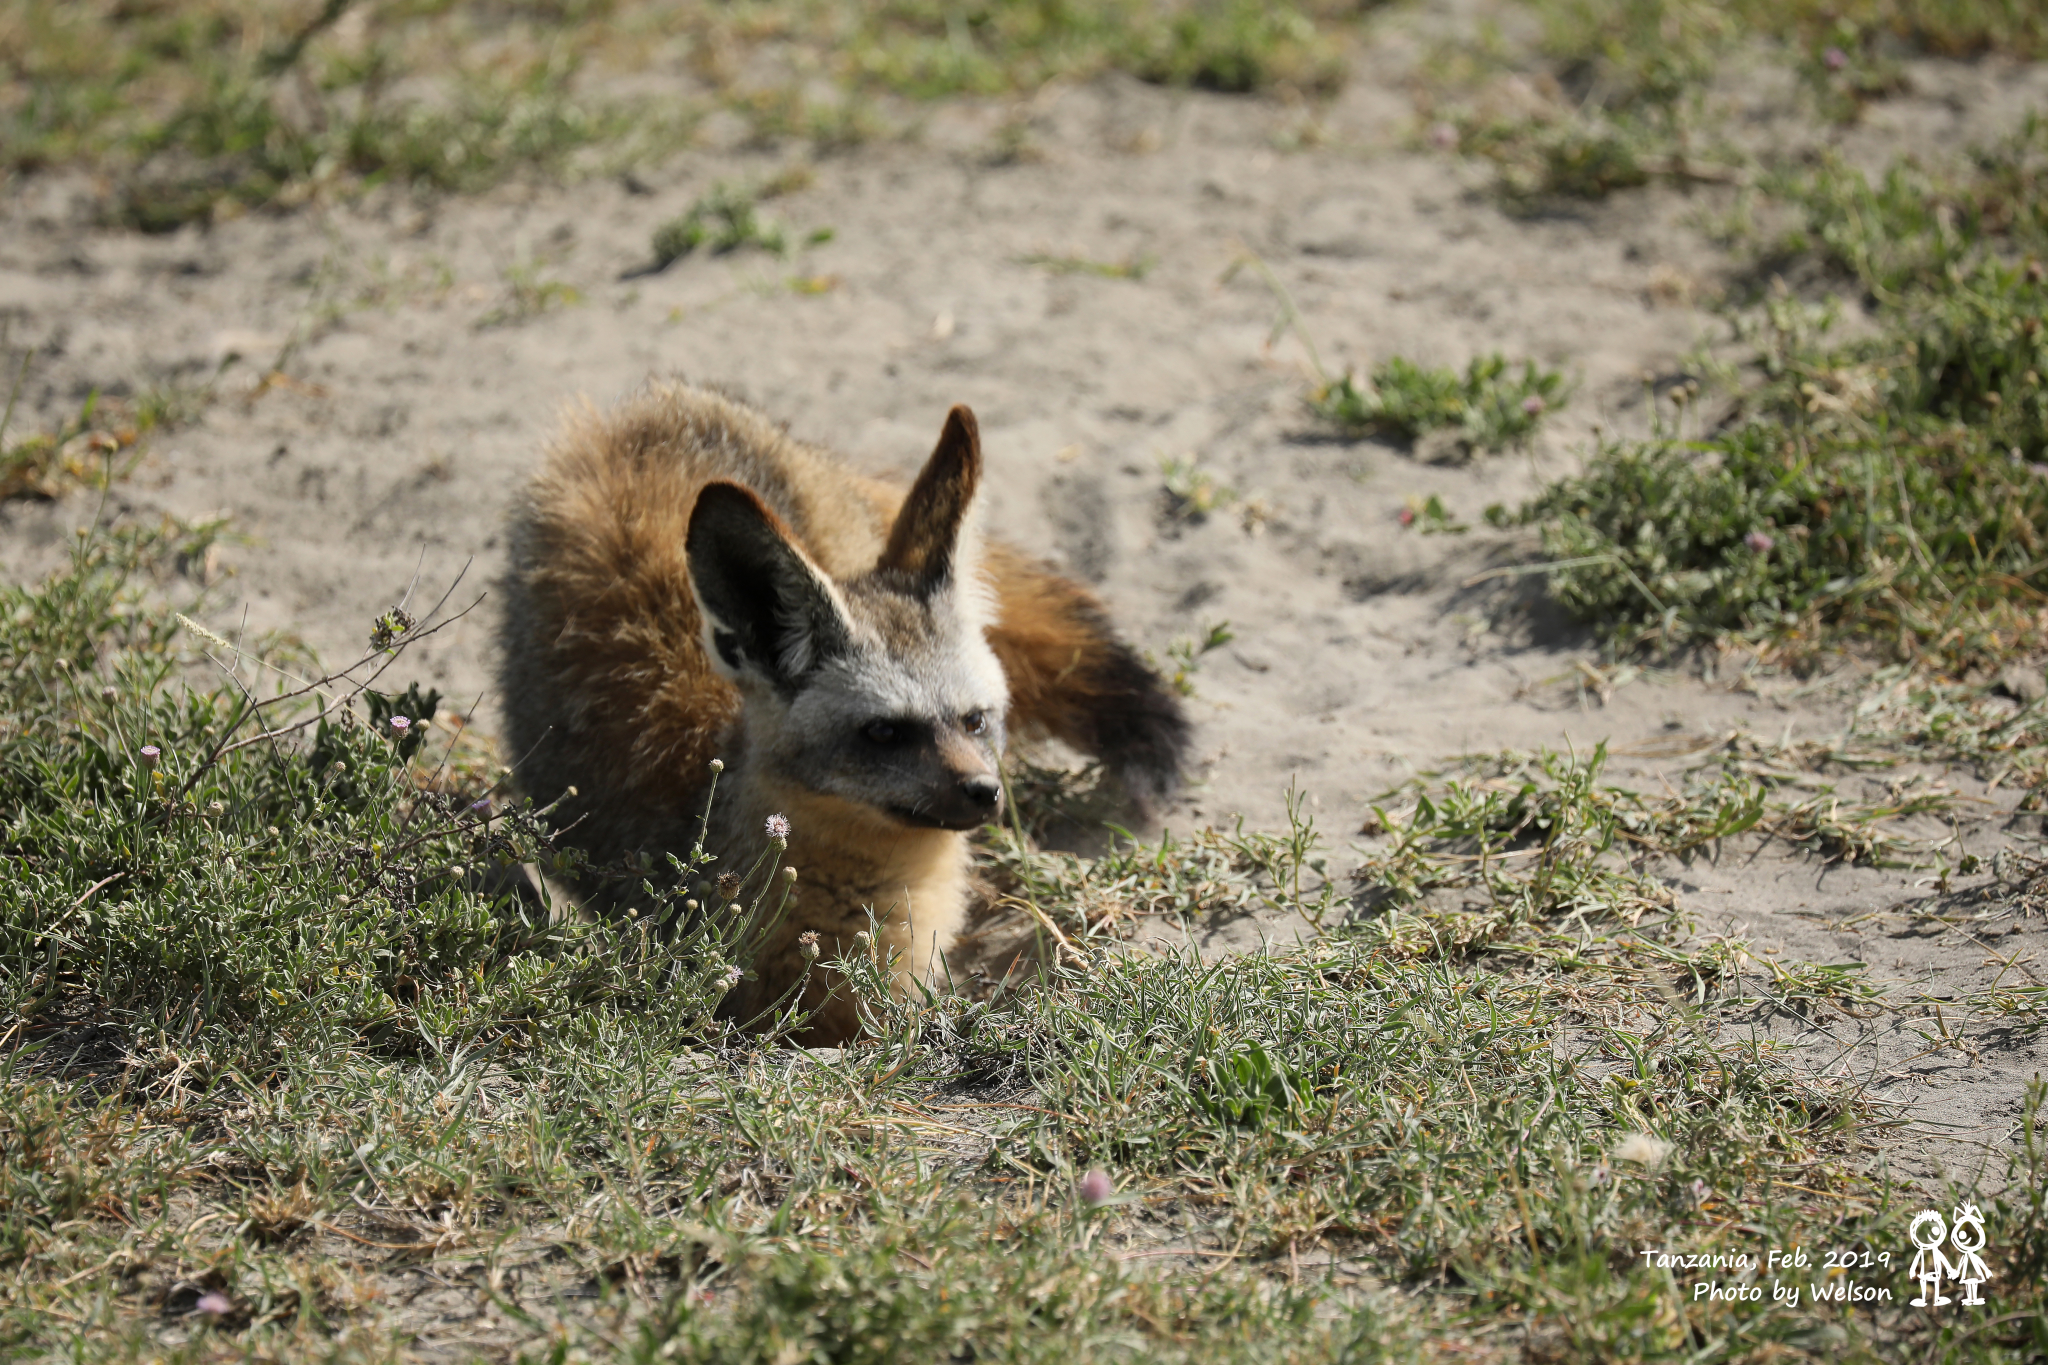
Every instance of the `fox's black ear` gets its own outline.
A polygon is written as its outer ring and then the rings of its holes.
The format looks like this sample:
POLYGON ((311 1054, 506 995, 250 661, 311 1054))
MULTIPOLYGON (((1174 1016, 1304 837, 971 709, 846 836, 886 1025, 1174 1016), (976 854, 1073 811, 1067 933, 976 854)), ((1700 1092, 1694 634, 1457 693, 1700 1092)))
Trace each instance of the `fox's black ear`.
POLYGON ((845 607, 830 579, 802 553, 789 530, 751 489, 722 482, 707 485, 698 496, 687 531, 686 552, 691 582, 702 621, 704 647, 715 669, 736 683, 757 680, 785 692, 793 691, 818 663, 847 649, 852 635, 845 607))
POLYGON ((877 569, 902 573, 926 588, 963 577, 964 562, 973 552, 972 536, 966 524, 981 475, 982 462, 977 423, 970 409, 963 405, 951 408, 936 447, 907 496, 891 530, 877 569))

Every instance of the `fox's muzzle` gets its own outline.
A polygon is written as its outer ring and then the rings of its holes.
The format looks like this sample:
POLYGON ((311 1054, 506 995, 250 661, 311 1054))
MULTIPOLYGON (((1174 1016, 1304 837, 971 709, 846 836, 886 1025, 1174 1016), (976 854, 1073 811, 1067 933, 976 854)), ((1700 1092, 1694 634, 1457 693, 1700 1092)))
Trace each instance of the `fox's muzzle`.
POLYGON ((924 827, 954 830, 967 830, 977 828, 995 819, 1002 809, 1002 789, 999 780, 992 773, 978 772, 959 777, 951 784, 934 792, 930 798, 913 808, 898 808, 894 813, 907 822, 924 827))

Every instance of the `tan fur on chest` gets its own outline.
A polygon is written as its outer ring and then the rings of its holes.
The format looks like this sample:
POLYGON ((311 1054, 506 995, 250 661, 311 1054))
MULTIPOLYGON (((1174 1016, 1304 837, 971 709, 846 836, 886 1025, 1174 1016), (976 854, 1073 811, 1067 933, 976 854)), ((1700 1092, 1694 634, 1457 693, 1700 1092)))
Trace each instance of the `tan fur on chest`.
POLYGON ((819 965, 853 952, 877 952, 879 962, 894 959, 898 994, 915 982, 938 984, 944 973, 941 959, 961 931, 969 890, 971 860, 967 837, 957 832, 903 829, 786 788, 750 783, 728 806, 730 831, 716 841, 733 847, 736 855, 720 866, 741 865, 746 854, 746 832, 762 830, 768 813, 783 815, 792 829, 782 862, 797 872, 782 922, 764 944, 755 964, 757 976, 738 991, 727 1008, 744 1020, 762 1012, 802 981, 799 1003, 811 1016, 814 1036, 839 1039, 857 1031, 856 1013, 842 986, 802 951, 801 936, 815 932, 819 965))

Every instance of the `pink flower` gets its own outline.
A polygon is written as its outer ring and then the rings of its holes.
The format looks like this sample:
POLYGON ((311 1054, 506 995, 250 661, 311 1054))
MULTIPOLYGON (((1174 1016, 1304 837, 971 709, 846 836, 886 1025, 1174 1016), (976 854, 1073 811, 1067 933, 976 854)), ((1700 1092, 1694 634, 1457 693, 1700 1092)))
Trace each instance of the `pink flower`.
POLYGON ((140 751, 140 760, 143 767, 152 769, 159 764, 161 752, 157 745, 144 745, 140 751))
POLYGON ((226 1296, 216 1291, 210 1291, 198 1297, 193 1310, 217 1318, 232 1311, 232 1303, 226 1296))
POLYGON ((1768 553, 1774 546, 1775 542, 1773 537, 1761 530, 1751 530, 1744 538, 1744 544, 1751 550, 1759 554, 1768 553))
POLYGON ((409 730, 412 723, 408 717, 401 715, 394 715, 389 718, 388 724, 396 736, 403 737, 409 730))
POLYGON ((766 818, 765 825, 767 837, 774 840, 781 840, 786 841, 790 832, 790 826, 786 817, 781 814, 772 814, 766 818))
POLYGON ((1547 407, 1546 401, 1539 395, 1532 394, 1526 397, 1521 404, 1521 410, 1527 416, 1533 418, 1543 413, 1547 407))
POLYGON ((1404 527, 1410 526, 1414 522, 1416 514, 1412 507, 1403 507, 1397 515, 1398 523, 1404 527))
POLYGON ((1078 1187, 1079 1196, 1085 1205, 1095 1207, 1105 1203, 1115 1194, 1115 1187, 1110 1177, 1099 1169, 1092 1169, 1083 1176, 1078 1187))
POLYGON ((1460 140, 1459 133, 1455 125, 1448 122, 1436 122, 1428 129, 1428 138, 1432 145, 1443 151, 1451 151, 1456 149, 1460 140))
POLYGON ((1822 59, 1827 68, 1831 71, 1840 71, 1850 62, 1848 56, 1840 47, 1830 46, 1824 51, 1822 59))

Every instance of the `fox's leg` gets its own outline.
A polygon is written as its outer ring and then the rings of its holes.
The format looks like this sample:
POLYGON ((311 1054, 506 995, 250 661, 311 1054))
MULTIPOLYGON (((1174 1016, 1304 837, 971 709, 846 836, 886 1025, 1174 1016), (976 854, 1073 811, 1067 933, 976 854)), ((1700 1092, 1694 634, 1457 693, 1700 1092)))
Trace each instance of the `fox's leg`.
POLYGON ((1016 728, 1038 727, 1104 763, 1145 812, 1178 787, 1192 731, 1178 695, 1114 632, 1100 603, 1081 586, 1005 545, 987 545, 985 563, 998 597, 998 621, 987 636, 1005 671, 1010 691, 1010 724, 1016 728))

